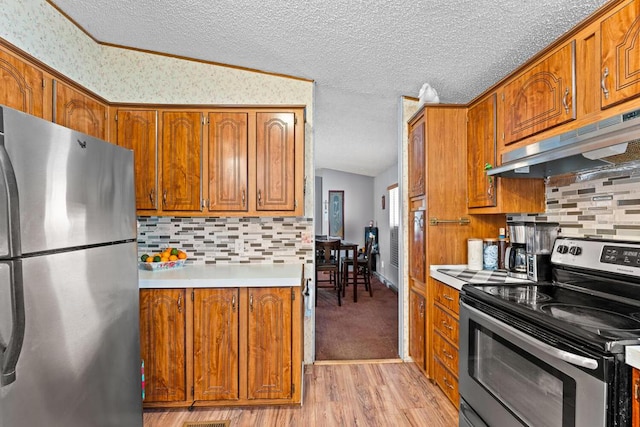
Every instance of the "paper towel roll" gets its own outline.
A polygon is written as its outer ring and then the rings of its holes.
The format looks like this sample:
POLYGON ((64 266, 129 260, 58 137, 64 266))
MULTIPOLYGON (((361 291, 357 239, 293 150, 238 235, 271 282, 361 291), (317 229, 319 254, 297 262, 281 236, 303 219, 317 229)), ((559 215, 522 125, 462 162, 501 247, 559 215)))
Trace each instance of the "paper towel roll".
POLYGON ((468 241, 468 263, 467 268, 470 270, 478 270, 478 271, 483 269, 483 239, 470 238, 468 241))

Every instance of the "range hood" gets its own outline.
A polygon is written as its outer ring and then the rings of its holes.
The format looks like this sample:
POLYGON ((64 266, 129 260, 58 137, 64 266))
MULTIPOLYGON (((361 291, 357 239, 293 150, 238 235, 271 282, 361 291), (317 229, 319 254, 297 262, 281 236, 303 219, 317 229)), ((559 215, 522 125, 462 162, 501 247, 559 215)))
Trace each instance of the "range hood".
POLYGON ((501 166, 488 170, 486 175, 516 178, 538 178, 585 170, 608 165, 617 164, 640 160, 640 109, 618 115, 593 124, 549 138, 503 154, 501 166))

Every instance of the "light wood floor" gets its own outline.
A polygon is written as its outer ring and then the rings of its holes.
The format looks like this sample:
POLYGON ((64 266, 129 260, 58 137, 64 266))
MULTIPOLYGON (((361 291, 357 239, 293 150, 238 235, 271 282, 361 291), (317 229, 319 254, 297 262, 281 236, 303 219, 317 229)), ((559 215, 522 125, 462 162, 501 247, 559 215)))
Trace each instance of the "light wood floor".
POLYGON ((230 427, 259 426, 287 426, 322 427, 345 426, 385 427, 406 426, 453 427, 458 425, 458 412, 440 390, 423 375, 414 364, 397 361, 351 361, 347 362, 307 365, 305 369, 303 405, 294 407, 283 406, 260 408, 196 408, 192 411, 184 410, 161 411, 157 410, 146 410, 144 416, 144 427, 182 427, 185 421, 215 421, 230 420, 230 427))

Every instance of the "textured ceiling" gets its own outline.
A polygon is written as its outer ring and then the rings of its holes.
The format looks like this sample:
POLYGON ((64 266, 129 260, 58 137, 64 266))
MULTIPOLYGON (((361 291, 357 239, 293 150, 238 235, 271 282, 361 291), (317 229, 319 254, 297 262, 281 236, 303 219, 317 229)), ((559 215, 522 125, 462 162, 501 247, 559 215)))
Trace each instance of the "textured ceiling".
POLYGON ((398 118, 399 96, 417 96, 423 83, 428 82, 437 90, 442 103, 467 103, 604 4, 605 0, 397 0, 393 1, 333 0, 286 1, 282 0, 90 0, 52 0, 54 4, 98 41, 312 79, 316 82, 314 132, 316 168, 327 168, 374 176, 397 162, 398 118))

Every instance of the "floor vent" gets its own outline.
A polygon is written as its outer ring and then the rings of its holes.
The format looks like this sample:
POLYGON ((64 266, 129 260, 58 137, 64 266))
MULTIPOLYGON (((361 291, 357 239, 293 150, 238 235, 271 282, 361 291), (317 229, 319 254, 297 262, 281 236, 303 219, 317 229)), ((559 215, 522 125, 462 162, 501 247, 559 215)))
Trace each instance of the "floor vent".
POLYGON ((223 421, 207 421, 189 422, 185 422, 182 427, 230 427, 230 420, 225 420, 223 421))

